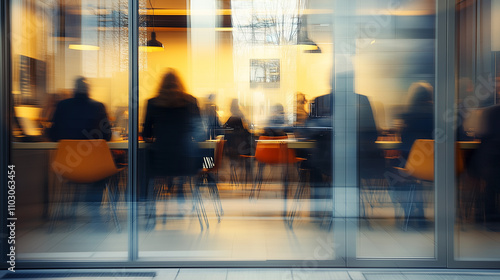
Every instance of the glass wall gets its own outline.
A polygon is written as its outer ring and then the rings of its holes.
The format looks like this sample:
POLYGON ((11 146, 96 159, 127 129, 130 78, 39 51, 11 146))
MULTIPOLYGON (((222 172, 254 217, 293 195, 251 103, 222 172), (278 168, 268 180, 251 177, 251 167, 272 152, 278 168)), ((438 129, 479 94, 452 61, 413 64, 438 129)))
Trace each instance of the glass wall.
POLYGON ((141 1, 142 27, 141 44, 155 36, 164 46, 156 52, 150 52, 145 45, 139 55, 139 112, 141 136, 148 144, 140 165, 147 166, 138 190, 146 205, 139 204, 139 259, 201 261, 202 260, 249 261, 302 260, 315 258, 318 246, 326 247, 315 260, 322 261, 340 259, 335 245, 344 242, 333 233, 332 162, 332 137, 329 82, 332 68, 332 4, 325 1, 220 1, 193 0, 189 1, 141 1))
POLYGON ((456 174, 457 178, 456 191, 455 252, 454 256, 456 260, 471 261, 499 260, 500 230, 498 159, 499 140, 498 97, 500 77, 498 59, 500 49, 498 17, 500 13, 500 1, 492 0, 490 1, 471 1, 457 2, 456 17, 456 48, 457 64, 455 69, 456 73, 456 104, 457 108, 456 125, 456 157, 457 165, 456 174))
POLYGON ((351 37, 351 44, 356 47, 352 52, 354 91, 357 95, 358 143, 359 225, 358 238, 356 244, 358 258, 435 258, 435 225, 434 140, 435 83, 437 78, 435 73, 436 33, 436 1, 356 1, 352 23, 356 35, 351 37))
POLYGON ((127 17, 128 1, 113 0, 103 1, 80 0, 76 1, 51 1, 13 0, 10 7, 11 19, 11 127, 11 159, 12 169, 15 173, 16 210, 9 215, 16 218, 16 251, 18 260, 42 261, 57 260, 126 260, 128 256, 127 209, 125 191, 127 187, 128 73, 128 44, 127 17))
POLYGON ((318 267, 349 266, 444 266, 483 261, 492 266, 499 260, 497 165, 497 106, 500 58, 497 31, 500 0, 434 1, 382 0, 378 1, 280 0, 10 0, 10 91, 3 93, 9 99, 10 138, 9 181, 4 190, 8 195, 15 191, 15 207, 6 204, 6 220, 15 222, 16 258, 24 266, 61 266, 61 260, 75 266, 120 263, 133 266, 239 265, 318 267), (453 133, 440 134, 440 129, 453 127, 453 133), (456 56, 444 54, 452 48, 456 56))

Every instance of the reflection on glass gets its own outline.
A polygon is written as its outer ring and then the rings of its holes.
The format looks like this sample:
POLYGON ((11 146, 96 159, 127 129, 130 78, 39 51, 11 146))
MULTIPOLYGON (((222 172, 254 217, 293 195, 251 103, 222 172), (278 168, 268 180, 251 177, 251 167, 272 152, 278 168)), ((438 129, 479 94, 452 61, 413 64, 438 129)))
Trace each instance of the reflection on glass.
POLYGON ((355 50, 353 61, 355 92, 360 95, 357 101, 358 127, 358 162, 360 214, 359 233, 357 240, 357 258, 433 258, 435 253, 434 228, 434 144, 433 140, 434 120, 433 86, 436 78, 434 73, 435 31, 435 1, 407 2, 392 5, 392 1, 358 1, 355 8, 356 36, 353 43, 355 50))
POLYGON ((27 0, 23 1, 11 1, 12 53, 12 164, 16 165, 18 212, 16 252, 19 260, 55 261, 70 258, 74 260, 96 258, 107 260, 127 259, 127 226, 125 201, 127 154, 127 122, 128 92, 127 84, 128 68, 128 31, 126 27, 128 1, 120 0, 92 1, 42 1, 27 0))
POLYGON ((139 197, 139 259, 144 260, 223 260, 238 261, 301 260, 315 258, 315 250, 321 249, 319 260, 332 260, 337 258, 333 235, 331 170, 323 174, 318 162, 310 164, 321 151, 311 140, 322 139, 321 145, 331 146, 331 123, 318 130, 309 126, 309 101, 329 92, 329 74, 332 68, 331 3, 311 3, 311 7, 304 1, 193 1, 154 1, 156 20, 152 20, 148 1, 140 1, 141 13, 147 15, 141 23, 141 37, 150 33, 154 23, 157 39, 165 45, 165 52, 140 54, 140 77, 139 120, 143 138, 151 143, 142 151, 139 197), (184 83, 181 91, 167 91, 163 97, 162 84, 167 68, 173 68, 184 83), (305 52, 297 46, 299 29, 308 30, 307 37, 321 47, 322 52, 305 52), (196 172, 183 172, 178 168, 191 161, 196 172), (201 117, 201 126, 193 130, 193 120, 201 117), (170 13, 173 9, 186 12, 180 16, 170 13), (330 137, 321 138, 320 134, 325 131, 330 137), (305 21, 304 17, 316 17, 314 20, 305 21), (182 26, 180 18, 189 22, 182 26), (183 103, 184 97, 192 101, 183 103), (165 128, 171 133, 161 133, 165 128), (312 24, 320 28, 313 30, 312 24))
POLYGON ((457 82, 456 94, 457 116, 457 142, 456 157, 457 165, 465 168, 457 168, 456 179, 457 207, 455 229, 455 260, 499 260, 500 238, 500 217, 498 163, 500 136, 499 138, 498 76, 499 78, 497 54, 499 50, 498 37, 498 17, 500 10, 500 1, 493 0, 486 2, 475 2, 477 11, 487 13, 491 18, 481 17, 477 18, 472 15, 476 10, 463 3, 457 3, 457 25, 456 33, 458 38, 456 47, 457 57, 457 82), (483 48, 476 48, 470 40, 475 37, 480 38, 487 38, 491 44, 485 44, 483 48), (482 26, 469 26, 473 23, 482 26))

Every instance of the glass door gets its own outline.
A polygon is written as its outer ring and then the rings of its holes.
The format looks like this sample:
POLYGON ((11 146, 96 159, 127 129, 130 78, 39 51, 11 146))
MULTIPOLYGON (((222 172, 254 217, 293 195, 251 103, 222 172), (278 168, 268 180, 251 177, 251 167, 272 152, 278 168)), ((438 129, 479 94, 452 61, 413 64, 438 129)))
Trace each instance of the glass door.
POLYGON ((334 116, 347 119, 345 159, 336 157, 340 164, 345 163, 347 197, 347 217, 356 217, 347 223, 348 243, 347 256, 349 265, 385 266, 400 263, 406 266, 445 266, 437 247, 441 245, 438 241, 438 213, 444 213, 435 201, 442 195, 437 188, 442 179, 435 176, 442 166, 434 166, 440 156, 435 150, 441 140, 436 137, 439 122, 435 114, 443 99, 439 96, 441 87, 439 81, 441 72, 436 72, 437 66, 447 63, 436 55, 440 47, 445 46, 438 38, 439 26, 444 26, 445 22, 439 20, 437 1, 357 1, 340 4, 336 12, 341 13, 335 36, 336 94, 335 101, 344 101, 343 112, 334 116))
POLYGON ((157 1, 139 1, 141 18, 139 30, 139 134, 146 143, 140 154, 138 196, 139 261, 194 262, 217 261, 236 266, 244 262, 269 265, 278 263, 323 266, 345 266, 344 251, 343 219, 334 211, 337 194, 333 187, 333 141, 330 76, 333 66, 332 21, 333 5, 326 1, 225 1, 219 0, 157 1))

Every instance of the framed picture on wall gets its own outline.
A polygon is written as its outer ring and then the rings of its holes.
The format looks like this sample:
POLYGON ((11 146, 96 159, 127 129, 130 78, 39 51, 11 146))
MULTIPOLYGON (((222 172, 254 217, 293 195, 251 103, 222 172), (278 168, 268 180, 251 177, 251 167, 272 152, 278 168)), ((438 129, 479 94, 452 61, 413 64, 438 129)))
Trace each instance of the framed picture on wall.
POLYGON ((250 59, 250 87, 253 88, 261 87, 268 88, 280 88, 280 59, 250 59))

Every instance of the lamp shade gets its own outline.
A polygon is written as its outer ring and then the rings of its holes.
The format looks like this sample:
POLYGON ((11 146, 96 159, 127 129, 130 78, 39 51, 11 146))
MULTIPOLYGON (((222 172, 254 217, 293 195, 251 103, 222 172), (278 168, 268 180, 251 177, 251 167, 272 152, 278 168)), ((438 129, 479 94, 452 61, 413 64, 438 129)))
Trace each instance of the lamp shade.
POLYGON ((140 46, 139 49, 143 51, 150 52, 164 51, 164 47, 162 43, 156 39, 156 32, 152 31, 154 32, 151 32, 151 39, 147 41, 146 45, 144 46, 140 46))

